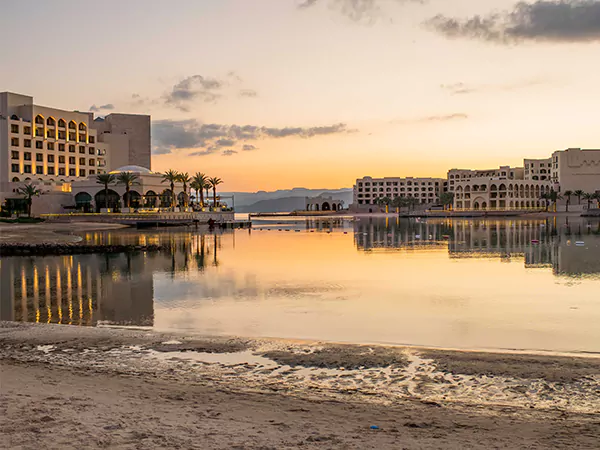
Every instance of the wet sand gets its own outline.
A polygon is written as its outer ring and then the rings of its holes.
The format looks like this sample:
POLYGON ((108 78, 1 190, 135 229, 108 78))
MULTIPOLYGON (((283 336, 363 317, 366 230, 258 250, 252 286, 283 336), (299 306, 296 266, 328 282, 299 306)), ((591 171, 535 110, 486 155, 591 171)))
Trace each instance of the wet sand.
POLYGON ((64 223, 52 222, 42 222, 35 224, 18 224, 0 223, 0 242, 5 243, 19 243, 26 242, 30 244, 64 244, 73 243, 81 241, 81 234, 89 231, 108 230, 127 228, 129 226, 117 224, 86 222, 68 222, 64 223))
POLYGON ((400 448, 596 448, 600 434, 600 359, 595 357, 561 357, 549 355, 515 355, 386 347, 174 335, 142 330, 94 328, 0 322, 0 439, 7 448, 144 448, 255 449, 318 448, 379 449, 400 448))

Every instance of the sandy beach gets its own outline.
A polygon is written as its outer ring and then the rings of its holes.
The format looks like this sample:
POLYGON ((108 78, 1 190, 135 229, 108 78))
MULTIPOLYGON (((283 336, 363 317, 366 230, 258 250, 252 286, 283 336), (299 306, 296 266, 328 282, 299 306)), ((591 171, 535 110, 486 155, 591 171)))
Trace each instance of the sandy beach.
POLYGON ((596 448, 600 434, 600 357, 510 354, 455 351, 232 338, 215 338, 157 333, 147 330, 89 328, 42 324, 3 323, 0 327, 0 389, 1 439, 6 448, 113 448, 136 449, 179 448, 218 449, 342 448, 355 449, 412 448, 596 448))

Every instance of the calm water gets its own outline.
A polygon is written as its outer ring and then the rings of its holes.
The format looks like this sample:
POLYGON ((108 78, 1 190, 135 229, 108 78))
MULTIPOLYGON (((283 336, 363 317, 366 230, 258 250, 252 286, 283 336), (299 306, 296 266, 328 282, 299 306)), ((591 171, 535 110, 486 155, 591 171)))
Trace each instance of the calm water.
POLYGON ((82 325, 132 325, 216 335, 234 335, 328 340, 345 342, 407 344, 461 348, 481 348, 600 352, 600 221, 579 219, 539 220, 430 220, 364 219, 339 219, 257 220, 253 229, 221 233, 181 229, 87 233, 83 240, 99 243, 164 243, 170 249, 158 254, 1 258, 0 317, 5 320, 49 322, 82 325))

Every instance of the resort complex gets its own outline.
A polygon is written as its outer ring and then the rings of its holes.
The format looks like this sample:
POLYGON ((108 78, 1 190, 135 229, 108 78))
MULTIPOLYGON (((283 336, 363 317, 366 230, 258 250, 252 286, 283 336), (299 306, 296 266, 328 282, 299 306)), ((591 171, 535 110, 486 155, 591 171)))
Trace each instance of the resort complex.
POLYGON ((3 91, 0 95, 0 203, 7 204, 9 210, 23 210, 23 194, 31 200, 30 211, 33 215, 47 214, 108 212, 157 212, 165 210, 189 213, 205 209, 209 212, 222 212, 230 210, 216 194, 216 186, 223 181, 200 174, 195 177, 171 171, 165 174, 151 171, 151 120, 149 115, 113 114, 95 118, 92 112, 68 111, 36 105, 32 97, 3 91), (196 192, 193 202, 190 189, 196 192))
POLYGON ((454 211, 500 211, 541 210, 547 208, 548 201, 556 202, 561 199, 567 206, 572 196, 577 198, 579 204, 582 198, 586 200, 597 200, 600 193, 600 149, 589 149, 571 148, 566 150, 556 151, 548 159, 525 159, 523 167, 500 166, 496 169, 478 170, 450 168, 446 179, 426 178, 378 178, 364 177, 356 180, 353 195, 353 210, 373 212, 373 206, 391 205, 395 206, 410 205, 420 205, 421 209, 435 205, 451 207, 454 211))

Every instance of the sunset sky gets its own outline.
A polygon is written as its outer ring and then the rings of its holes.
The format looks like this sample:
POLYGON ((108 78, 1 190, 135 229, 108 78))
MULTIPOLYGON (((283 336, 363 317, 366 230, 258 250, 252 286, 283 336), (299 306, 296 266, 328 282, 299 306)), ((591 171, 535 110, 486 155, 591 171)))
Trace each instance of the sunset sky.
POLYGON ((224 190, 254 191, 297 187, 320 188, 351 187, 357 176, 445 176, 449 168, 491 168, 501 165, 521 165, 523 157, 547 157, 555 150, 569 147, 598 148, 600 136, 600 1, 545 0, 518 4, 512 0, 104 0, 51 0, 3 2, 0 24, 5 39, 0 51, 0 90, 32 95, 36 104, 105 115, 114 112, 151 114, 153 123, 153 170, 201 171, 224 178, 224 190))

